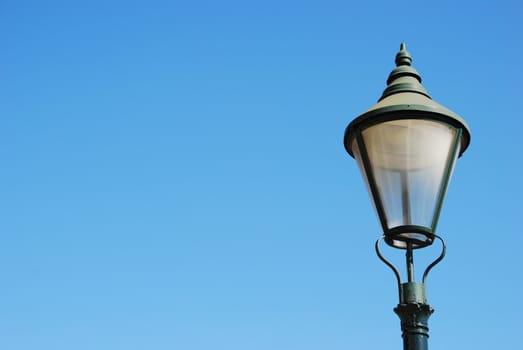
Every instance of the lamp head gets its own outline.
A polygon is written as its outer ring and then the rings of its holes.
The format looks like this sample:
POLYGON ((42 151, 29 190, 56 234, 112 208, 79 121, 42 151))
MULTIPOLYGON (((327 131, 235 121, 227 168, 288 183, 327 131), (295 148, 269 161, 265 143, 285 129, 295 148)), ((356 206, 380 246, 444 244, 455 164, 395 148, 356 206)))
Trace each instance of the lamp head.
POLYGON ((345 149, 357 161, 373 201, 388 244, 397 248, 406 248, 409 242, 413 248, 420 248, 432 244, 439 215, 447 187, 457 158, 463 154, 470 142, 470 132, 464 120, 452 111, 432 100, 422 85, 419 73, 411 65, 412 59, 406 48, 402 43, 395 60, 396 66, 387 79, 387 86, 377 103, 352 121, 346 129, 344 140, 345 149))

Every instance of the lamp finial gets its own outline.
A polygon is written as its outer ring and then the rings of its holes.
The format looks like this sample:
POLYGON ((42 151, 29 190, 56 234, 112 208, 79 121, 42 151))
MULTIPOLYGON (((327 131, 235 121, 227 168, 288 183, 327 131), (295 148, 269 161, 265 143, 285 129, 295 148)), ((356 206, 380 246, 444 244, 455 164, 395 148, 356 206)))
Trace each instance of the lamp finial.
POLYGON ((396 67, 390 74, 387 80, 387 86, 380 99, 381 100, 393 94, 408 92, 418 93, 430 98, 427 92, 421 84, 421 77, 417 71, 411 66, 412 62, 412 58, 409 52, 407 51, 405 43, 401 43, 400 50, 396 55, 395 59, 396 67))
POLYGON ((410 53, 406 50, 406 46, 405 43, 401 43, 400 47, 400 51, 397 53, 395 61, 397 67, 402 66, 411 66, 412 60, 410 53))

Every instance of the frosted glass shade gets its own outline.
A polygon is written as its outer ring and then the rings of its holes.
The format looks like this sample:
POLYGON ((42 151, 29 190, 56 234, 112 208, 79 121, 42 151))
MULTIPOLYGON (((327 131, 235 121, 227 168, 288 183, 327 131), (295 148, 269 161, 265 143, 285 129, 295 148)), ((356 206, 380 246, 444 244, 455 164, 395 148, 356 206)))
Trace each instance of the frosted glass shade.
POLYGON ((387 121, 372 125, 361 130, 352 141, 352 150, 365 180, 387 237, 387 243, 398 248, 405 248, 408 242, 412 243, 414 248, 431 244, 441 205, 458 153, 460 129, 437 120, 423 119, 401 119, 387 121))

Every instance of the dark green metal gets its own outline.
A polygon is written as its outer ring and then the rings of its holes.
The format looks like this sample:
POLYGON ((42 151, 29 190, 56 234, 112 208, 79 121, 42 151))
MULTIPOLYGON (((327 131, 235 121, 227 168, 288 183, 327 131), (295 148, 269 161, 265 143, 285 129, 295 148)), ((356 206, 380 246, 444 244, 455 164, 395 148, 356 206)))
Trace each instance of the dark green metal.
POLYGON ((425 288, 425 284, 410 282, 402 284, 402 293, 403 299, 394 310, 399 317, 401 322, 401 326, 404 350, 428 350, 428 339, 429 335, 428 320, 430 316, 434 311, 432 307, 426 303, 425 288))
POLYGON ((462 130, 462 140, 459 156, 461 156, 470 143, 470 134, 464 121, 456 114, 443 114, 444 110, 439 110, 430 106, 411 104, 400 104, 398 105, 391 105, 377 109, 369 110, 352 121, 346 129, 344 139, 344 145, 347 152, 354 157, 351 145, 354 137, 365 129, 371 126, 388 121, 409 119, 428 120, 438 121, 462 130))
MULTIPOLYGON (((421 75, 411 66, 412 59, 403 43, 395 59, 396 67, 390 74, 387 80, 387 87, 376 104, 352 121, 346 129, 344 139, 345 150, 354 158, 353 146, 355 141, 358 147, 364 172, 385 234, 375 242, 377 256, 394 272, 397 282, 399 294, 399 303, 394 310, 401 322, 404 350, 427 350, 429 333, 428 321, 434 310, 427 302, 425 287, 426 278, 433 267, 443 259, 446 253, 446 245, 442 238, 435 234, 435 230, 451 174, 454 160, 462 155, 470 143, 470 133, 467 125, 463 119, 453 112, 432 100, 421 84, 421 75), (385 211, 361 133, 367 128, 376 124, 389 121, 406 119, 428 120, 443 123, 456 129, 455 147, 451 152, 443 177, 442 186, 438 195, 435 214, 430 227, 411 225, 397 226, 389 229, 387 225, 385 211), (421 284, 415 281, 414 266, 414 250, 432 244, 436 238, 442 242, 442 253, 424 271, 421 284), (406 267, 407 283, 402 283, 399 271, 380 251, 380 240, 385 241, 389 246, 406 249, 406 267), (425 239, 421 240, 404 235, 410 233, 419 233, 425 239), (394 241, 404 241, 406 246, 394 245, 394 241)), ((404 192, 403 204, 409 199, 404 192)), ((404 222, 412 222, 405 217, 404 222)), ((410 215, 407 211, 403 211, 406 216, 410 215)))
POLYGON ((385 211, 381 198, 379 194, 377 184, 376 186, 375 178, 370 162, 366 147, 365 146, 361 134, 357 134, 357 140, 358 146, 363 162, 362 162, 372 196, 374 200, 375 205, 381 225, 385 228, 387 227, 385 211))
POLYGON ((461 137, 462 133, 462 129, 458 129, 455 138, 455 143, 454 141, 455 146, 448 160, 443 179, 442 186, 440 190, 439 197, 435 211, 433 219, 432 226, 433 230, 435 230, 437 225, 445 197, 452 173, 453 167, 453 160, 456 156, 459 151, 460 145, 459 141, 461 137))
POLYGON ((422 94, 429 98, 430 96, 421 84, 421 77, 417 71, 412 66, 411 68, 412 59, 409 52, 407 51, 404 42, 400 46, 400 51, 397 53, 395 61, 397 67, 391 72, 387 80, 388 86, 383 93, 380 99, 380 101, 386 97, 396 93, 405 92, 413 92, 422 94), (405 79, 402 81, 397 81, 403 77, 411 77, 415 79, 405 79))
POLYGON ((386 121, 402 119, 422 119, 440 121, 463 131, 461 146, 459 156, 465 151, 470 142, 470 134, 469 129, 466 123, 460 116, 434 101, 421 84, 422 79, 418 72, 411 65, 412 59, 403 42, 395 59, 396 67, 390 74, 387 80, 387 87, 378 101, 378 103, 362 114, 351 122, 346 129, 344 140, 344 144, 347 151, 350 155, 354 157, 351 144, 356 135, 369 126, 386 121), (402 94, 395 99, 392 99, 393 95, 397 95, 402 94))
POLYGON ((386 225, 383 228, 385 236, 385 242, 392 246, 392 240, 403 241, 413 243, 412 249, 417 249, 422 248, 428 246, 432 244, 435 236, 434 231, 432 227, 428 227, 416 225, 401 225, 389 229, 386 225), (407 238, 401 235, 402 234, 407 233, 419 233, 425 236, 426 240, 423 241, 412 238, 407 238))
POLYGON ((430 264, 428 265, 423 274, 422 281, 423 284, 425 284, 428 274, 434 266, 438 264, 445 257, 446 253, 446 245, 444 240, 440 237, 436 235, 434 237, 440 240, 442 244, 442 251, 439 257, 430 264))
POLYGON ((428 349, 428 339, 429 335, 428 320, 430 316, 434 311, 427 303, 424 283, 416 283, 414 280, 414 265, 412 244, 409 241, 406 252, 406 258, 408 282, 400 285, 400 302, 394 310, 401 320, 401 327, 404 346, 404 350, 424 350, 428 349))
POLYGON ((422 79, 418 72, 411 66, 412 59, 403 42, 395 59, 396 66, 390 74, 387 80, 387 86, 377 103, 368 110, 353 120, 346 129, 344 139, 344 147, 353 158, 353 142, 356 141, 362 158, 362 163, 382 228, 386 238, 386 243, 401 249, 406 249, 406 247, 399 247, 392 243, 396 241, 411 241, 415 250, 432 244, 443 201, 450 177, 453 163, 449 162, 443 178, 443 184, 436 205, 436 211, 430 227, 411 225, 406 225, 389 228, 386 219, 385 210, 379 193, 361 134, 367 128, 377 124, 394 120, 428 120, 443 123, 456 129, 457 133, 457 139, 455 151, 460 157, 470 144, 470 134, 467 124, 460 116, 434 101, 431 98, 421 83, 422 79), (425 240, 418 240, 400 235, 407 233, 418 233, 424 236, 425 240))
POLYGON ((406 258, 407 272, 408 282, 414 282, 414 264, 413 255, 412 242, 408 241, 407 243, 406 258))
POLYGON ((394 273, 397 281, 399 296, 400 301, 402 297, 401 284, 401 279, 400 274, 396 267, 387 259, 383 256, 379 247, 379 242, 383 239, 385 239, 385 236, 384 236, 375 241, 375 249, 376 253, 380 260, 388 266, 394 273))
POLYGON ((444 240, 435 234, 434 237, 439 239, 442 244, 442 251, 439 257, 430 264, 426 269, 422 278, 422 283, 415 282, 414 273, 414 259, 413 255, 414 251, 411 244, 408 245, 406 251, 406 259, 407 283, 401 283, 401 278, 397 268, 384 257, 379 248, 379 241, 387 237, 384 236, 377 240, 375 246, 378 257, 388 266, 392 269, 397 279, 399 295, 399 304, 393 309, 400 319, 404 350, 427 350, 428 346, 429 330, 428 321, 434 310, 427 302, 425 281, 430 270, 444 258, 446 251, 446 246, 444 240))

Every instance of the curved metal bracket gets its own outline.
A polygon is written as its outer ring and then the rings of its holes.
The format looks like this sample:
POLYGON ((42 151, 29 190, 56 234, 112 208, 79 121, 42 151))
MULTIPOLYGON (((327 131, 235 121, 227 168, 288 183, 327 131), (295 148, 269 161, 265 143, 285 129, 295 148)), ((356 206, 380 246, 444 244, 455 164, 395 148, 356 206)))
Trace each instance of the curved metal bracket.
MULTIPOLYGON (((400 274, 398 270, 389 260, 385 258, 381 252, 379 245, 380 240, 385 240, 386 236, 381 236, 383 237, 378 238, 375 244, 376 253, 380 260, 388 266, 392 270, 395 275, 397 281, 399 293, 401 298, 401 278, 400 274)), ((434 235, 434 237, 440 240, 442 244, 442 251, 439 257, 432 262, 432 263, 428 265, 423 274, 422 280, 422 284, 425 284, 426 279, 428 275, 432 268, 436 265, 445 257, 446 253, 446 245, 443 239, 439 235, 434 235)))
POLYGON ((380 260, 384 263, 389 267, 391 268, 394 273, 396 277, 398 286, 398 290, 400 294, 400 298, 401 296, 401 279, 399 271, 396 268, 392 263, 383 256, 381 252, 379 247, 379 243, 380 241, 385 239, 385 236, 382 236, 376 240, 375 247, 376 253, 380 260))
POLYGON ((422 281, 423 284, 425 284, 425 281, 428 274, 432 268, 436 265, 445 257, 446 253, 446 246, 445 242, 440 236, 436 235, 433 236, 441 241, 442 245, 442 251, 439 257, 430 264, 426 269, 423 274, 422 281))

